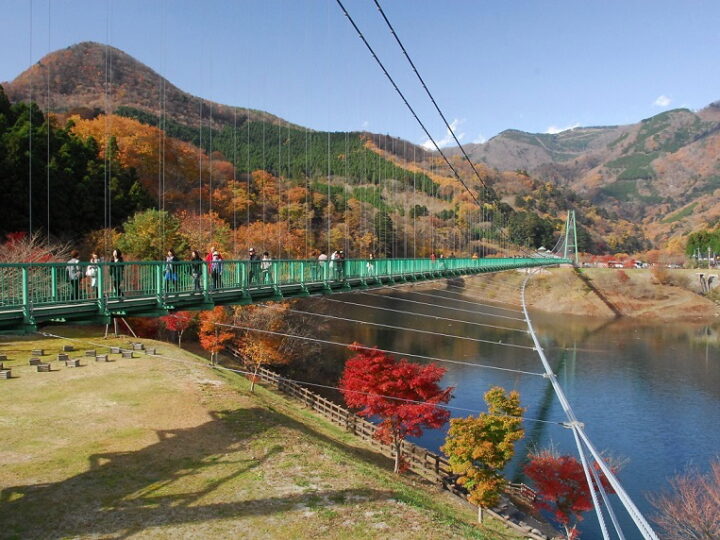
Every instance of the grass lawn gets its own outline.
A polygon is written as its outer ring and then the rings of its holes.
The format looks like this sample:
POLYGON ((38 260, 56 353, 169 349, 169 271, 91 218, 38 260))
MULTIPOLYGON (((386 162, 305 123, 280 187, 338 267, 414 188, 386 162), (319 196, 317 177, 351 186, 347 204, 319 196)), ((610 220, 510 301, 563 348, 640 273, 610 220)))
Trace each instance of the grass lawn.
MULTIPOLYGON (((0 354, 7 354, 14 378, 0 383, 0 538, 148 538, 400 538, 510 538, 516 536, 494 521, 486 529, 474 526, 475 512, 450 495, 414 477, 395 477, 390 462, 339 429, 295 404, 262 388, 250 395, 245 379, 209 370, 200 358, 165 343, 153 343, 167 359, 144 356, 101 363, 85 357, 81 368, 68 368, 54 361, 52 373, 37 373, 27 362, 32 348, 43 348, 54 356, 68 340, 35 339, 0 340, 0 354)), ((80 341, 72 343, 80 351, 128 342, 121 339, 82 338, 89 330, 65 328, 57 331, 66 337, 73 331, 80 341)))

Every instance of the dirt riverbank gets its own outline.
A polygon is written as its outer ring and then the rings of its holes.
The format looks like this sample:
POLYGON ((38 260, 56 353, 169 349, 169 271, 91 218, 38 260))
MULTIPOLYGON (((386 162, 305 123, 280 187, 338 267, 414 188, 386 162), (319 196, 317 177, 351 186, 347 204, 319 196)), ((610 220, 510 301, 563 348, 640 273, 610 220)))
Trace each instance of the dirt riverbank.
MULTIPOLYGON (((699 293, 700 284, 694 270, 675 270, 665 271, 659 276, 663 283, 659 282, 657 274, 648 269, 629 269, 625 270, 598 268, 575 270, 571 268, 543 269, 529 280, 526 291, 527 304, 531 309, 552 313, 601 318, 625 317, 654 322, 675 321, 716 321, 720 316, 720 306, 699 293)), ((458 279, 447 282, 447 291, 472 299, 520 304, 520 287, 526 276, 525 271, 512 271, 458 279)), ((421 287, 437 288, 437 284, 428 284, 421 287)))

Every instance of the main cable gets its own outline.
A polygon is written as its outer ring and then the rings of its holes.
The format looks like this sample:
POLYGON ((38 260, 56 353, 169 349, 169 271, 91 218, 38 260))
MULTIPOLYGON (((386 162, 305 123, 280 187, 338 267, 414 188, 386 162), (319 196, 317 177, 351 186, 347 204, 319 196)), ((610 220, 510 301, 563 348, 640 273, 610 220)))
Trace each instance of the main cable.
POLYGON ((403 44, 379 3, 378 0, 373 0, 389 29, 412 68, 423 88, 443 121, 445 125, 464 157, 471 167, 477 178, 484 188, 489 191, 491 189, 482 178, 473 163, 455 134, 454 131, 431 93, 403 44))

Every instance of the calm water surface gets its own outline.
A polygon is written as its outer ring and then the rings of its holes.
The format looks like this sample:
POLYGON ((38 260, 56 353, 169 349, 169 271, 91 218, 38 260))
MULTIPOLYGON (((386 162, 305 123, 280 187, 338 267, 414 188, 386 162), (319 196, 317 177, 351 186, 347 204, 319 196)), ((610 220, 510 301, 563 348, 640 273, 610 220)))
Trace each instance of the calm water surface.
MULTIPOLYGON (((668 478, 692 465, 706 471, 710 460, 720 454, 720 392, 719 327, 679 323, 650 326, 624 320, 609 322, 535 313, 531 316, 546 352, 576 413, 597 448, 628 461, 619 476, 628 493, 647 518, 653 513, 645 495, 668 488, 668 478)), ((545 378, 481 368, 481 364, 541 373, 542 367, 535 351, 487 344, 460 338, 499 340, 506 344, 532 345, 515 306, 490 307, 465 304, 455 292, 435 291, 421 294, 397 291, 389 295, 351 294, 333 297, 353 302, 464 321, 454 322, 327 301, 324 307, 325 313, 372 322, 452 334, 459 338, 438 336, 337 321, 324 327, 325 335, 342 342, 356 340, 364 344, 403 352, 464 361, 472 365, 442 364, 447 370, 442 384, 456 387, 451 406, 479 411, 485 409, 483 394, 494 384, 519 391, 527 417, 560 422, 566 420, 545 378), (471 322, 503 326, 504 330, 477 326, 471 322), (408 302, 401 299, 438 304, 443 307, 408 302)), ((526 436, 518 453, 524 455, 527 444, 541 448, 552 445, 562 452, 577 455, 571 432, 561 426, 525 422, 526 436)), ((418 441, 435 452, 442 445, 446 430, 431 430, 418 441)), ((601 538, 594 513, 588 512, 582 526, 584 539, 601 538)), ((613 505, 622 521, 627 539, 640 537, 614 496, 613 505)), ((509 476, 519 480, 521 456, 507 470, 509 476)), ((337 348, 327 347, 327 358, 343 357, 337 348)), ((328 371, 338 373, 343 367, 339 361, 328 371)), ((305 303, 305 309, 318 310, 318 303, 305 303)), ((470 413, 454 412, 452 416, 465 416, 470 413)))

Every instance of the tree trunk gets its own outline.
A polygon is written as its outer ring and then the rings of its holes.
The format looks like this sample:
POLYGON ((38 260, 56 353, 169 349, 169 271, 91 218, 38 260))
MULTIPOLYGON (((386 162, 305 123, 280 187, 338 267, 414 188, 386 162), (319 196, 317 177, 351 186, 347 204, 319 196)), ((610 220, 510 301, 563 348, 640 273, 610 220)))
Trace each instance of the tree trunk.
POLYGON ((478 506, 478 522, 482 524, 484 519, 483 511, 483 507, 482 506, 478 506))
POLYGON ((251 382, 251 386, 250 391, 254 393, 254 389, 258 371, 259 371, 260 365, 261 364, 256 364, 255 368, 251 382))
POLYGON ((182 333, 183 333, 182 331, 178 331, 178 347, 181 348, 182 333))
POLYGON ((394 471, 395 474, 400 474, 401 450, 401 440, 396 437, 394 441, 395 452, 394 471))

